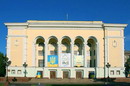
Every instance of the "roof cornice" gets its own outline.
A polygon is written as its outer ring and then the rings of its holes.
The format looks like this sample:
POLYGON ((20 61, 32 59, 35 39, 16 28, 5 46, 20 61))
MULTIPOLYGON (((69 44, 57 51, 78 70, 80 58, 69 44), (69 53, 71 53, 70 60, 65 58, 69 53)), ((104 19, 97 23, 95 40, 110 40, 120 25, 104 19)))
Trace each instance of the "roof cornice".
POLYGON ((5 23, 5 25, 9 28, 13 29, 13 27, 20 27, 24 28, 24 26, 27 30, 28 28, 31 29, 39 29, 37 28, 41 29, 54 28, 54 29, 57 28, 79 28, 80 30, 80 28, 93 29, 91 28, 96 29, 103 29, 101 28, 110 29, 114 28, 113 29, 115 28, 118 29, 118 28, 122 29, 123 27, 123 29, 128 25, 126 24, 110 24, 104 23, 101 21, 34 21, 30 20, 24 23, 5 23))
POLYGON ((108 24, 104 23, 103 25, 106 27, 123 27, 123 28, 127 27, 128 24, 108 24))
POLYGON ((44 28, 48 27, 51 28, 101 28, 102 26, 102 22, 100 21, 27 21, 28 23, 28 27, 30 28, 34 27, 33 28, 35 27, 44 28))
POLYGON ((27 26, 29 24, 27 23, 3 23, 7 26, 27 26))

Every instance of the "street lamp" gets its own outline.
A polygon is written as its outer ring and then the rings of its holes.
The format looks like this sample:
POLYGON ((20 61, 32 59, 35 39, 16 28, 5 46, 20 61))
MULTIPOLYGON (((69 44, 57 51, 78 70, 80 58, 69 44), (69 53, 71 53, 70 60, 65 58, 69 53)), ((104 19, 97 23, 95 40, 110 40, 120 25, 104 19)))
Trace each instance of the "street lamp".
POLYGON ((5 61, 6 67, 6 74, 7 72, 6 76, 6 80, 8 83, 8 67, 11 63, 11 61, 8 61, 8 58, 6 62, 5 61))
POLYGON ((25 73, 24 77, 26 77, 27 71, 26 72, 26 67, 29 65, 25 63, 27 62, 24 62, 23 67, 25 68, 24 75, 25 73))
POLYGON ((108 74, 107 81, 109 78, 109 68, 112 66, 108 63, 107 62, 106 66, 108 69, 108 74))

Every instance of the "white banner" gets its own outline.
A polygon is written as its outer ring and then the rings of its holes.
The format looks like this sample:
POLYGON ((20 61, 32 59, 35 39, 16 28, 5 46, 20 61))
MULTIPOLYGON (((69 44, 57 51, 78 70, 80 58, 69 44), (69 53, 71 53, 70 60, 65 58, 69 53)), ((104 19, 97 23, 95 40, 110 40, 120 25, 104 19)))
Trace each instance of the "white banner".
POLYGON ((75 55, 74 58, 74 66, 75 66, 79 67, 84 66, 84 60, 83 55, 75 55))
POLYGON ((61 65, 59 66, 64 67, 71 67, 70 61, 72 60, 70 58, 71 54, 69 53, 63 53, 62 52, 60 61, 61 65))

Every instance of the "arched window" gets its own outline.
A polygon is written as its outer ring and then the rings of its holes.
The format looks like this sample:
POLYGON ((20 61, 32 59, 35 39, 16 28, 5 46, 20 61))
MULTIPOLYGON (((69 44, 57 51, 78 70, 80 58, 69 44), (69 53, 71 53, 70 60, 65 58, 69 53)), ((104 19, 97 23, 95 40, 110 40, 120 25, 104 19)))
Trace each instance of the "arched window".
POLYGON ((44 43, 45 41, 43 37, 42 36, 38 36, 36 39, 35 48, 36 52, 34 53, 36 53, 35 57, 36 55, 35 59, 36 57, 36 66, 40 67, 44 67, 45 63, 45 47, 44 43))
POLYGON ((84 51, 84 43, 83 45, 84 39, 82 37, 78 36, 78 38, 77 36, 74 42, 74 66, 77 67, 84 67, 84 55, 83 57, 84 51))
POLYGON ((48 45, 48 55, 47 59, 48 57, 47 64, 48 62, 48 67, 58 67, 58 41, 56 37, 52 36, 49 38, 48 45))
POLYGON ((84 47, 83 43, 84 41, 82 37, 77 37, 74 42, 74 55, 83 55, 83 48, 84 50, 83 45, 84 47))
POLYGON ((71 54, 70 43, 71 41, 69 37, 65 36, 65 38, 64 36, 61 42, 62 46, 61 45, 61 50, 62 50, 60 62, 61 62, 61 67, 70 67, 71 65, 71 54))
POLYGON ((70 53, 71 52, 70 45, 70 41, 71 41, 69 37, 64 37, 62 40, 62 53, 70 53))
POLYGON ((87 40, 88 44, 87 42, 88 48, 88 50, 87 50, 90 54, 88 55, 90 55, 87 59, 87 63, 88 67, 96 67, 96 62, 97 64, 96 60, 97 62, 97 53, 96 55, 97 51, 97 47, 96 43, 97 41, 95 37, 89 37, 88 42, 87 40))
POLYGON ((57 42, 58 42, 57 38, 52 36, 52 38, 51 36, 49 42, 48 45, 49 43, 48 49, 49 47, 48 51, 49 49, 49 55, 57 55, 58 53, 58 47, 57 42))

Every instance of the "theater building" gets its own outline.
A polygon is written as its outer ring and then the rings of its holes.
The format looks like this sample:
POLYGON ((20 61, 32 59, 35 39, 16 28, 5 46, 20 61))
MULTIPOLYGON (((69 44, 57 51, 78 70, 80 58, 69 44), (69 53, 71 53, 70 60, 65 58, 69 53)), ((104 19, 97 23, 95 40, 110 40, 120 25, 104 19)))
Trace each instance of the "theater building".
POLYGON ((40 21, 30 20, 24 23, 5 23, 8 29, 7 42, 7 57, 11 60, 11 64, 8 69, 8 73, 9 77, 24 77, 25 75, 25 68, 26 70, 26 76, 29 77, 36 77, 38 72, 40 72, 42 78, 62 78, 60 79, 69 78, 89 78, 90 74, 94 73, 96 78, 103 78, 108 76, 113 77, 125 77, 124 72, 124 28, 128 25, 126 24, 112 24, 104 23, 101 21, 40 21), (106 67, 107 63, 111 64, 110 69, 106 67), (22 66, 26 62, 27 66, 26 68, 22 66))

